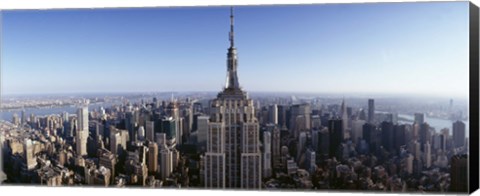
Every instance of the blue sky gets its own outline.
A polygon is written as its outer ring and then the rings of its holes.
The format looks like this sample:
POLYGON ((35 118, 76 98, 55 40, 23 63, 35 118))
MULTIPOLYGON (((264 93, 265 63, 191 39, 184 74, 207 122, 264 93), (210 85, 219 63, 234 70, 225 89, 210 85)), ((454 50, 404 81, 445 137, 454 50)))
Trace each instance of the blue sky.
MULTIPOLYGON (((452 97, 467 97, 468 90, 468 2, 432 2, 424 3, 325 4, 321 5, 269 6, 241 6, 235 8, 235 43, 239 53, 239 81, 246 91, 265 91, 339 93, 399 93, 436 95, 452 97)), ((2 11, 2 93, 7 94, 102 92, 180 91, 220 91, 225 82, 229 24, 229 7, 179 7, 175 8, 97 9, 35 10, 20 10, 2 11)))

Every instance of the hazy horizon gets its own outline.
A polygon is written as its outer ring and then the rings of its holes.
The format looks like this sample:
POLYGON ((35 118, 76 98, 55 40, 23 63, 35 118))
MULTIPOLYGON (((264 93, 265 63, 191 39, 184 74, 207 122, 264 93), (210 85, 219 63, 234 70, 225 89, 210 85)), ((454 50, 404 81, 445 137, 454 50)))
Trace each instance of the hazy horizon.
MULTIPOLYGON (((309 96, 343 98, 401 98, 424 99, 422 98, 445 99, 451 99, 464 101, 468 101, 469 97, 446 96, 429 94, 417 94, 395 93, 341 93, 319 92, 311 92, 277 91, 248 91, 248 89, 244 89, 249 95, 270 94, 275 94, 285 96, 309 96)), ((107 92, 109 91, 85 92, 66 92, 44 93, 12 93, 8 94, 2 93, 2 97, 6 98, 11 97, 18 97, 41 96, 78 96, 107 95, 127 95, 170 94, 188 94, 203 93, 215 95, 221 91, 220 89, 216 91, 124 91, 126 92, 115 91, 107 92)))

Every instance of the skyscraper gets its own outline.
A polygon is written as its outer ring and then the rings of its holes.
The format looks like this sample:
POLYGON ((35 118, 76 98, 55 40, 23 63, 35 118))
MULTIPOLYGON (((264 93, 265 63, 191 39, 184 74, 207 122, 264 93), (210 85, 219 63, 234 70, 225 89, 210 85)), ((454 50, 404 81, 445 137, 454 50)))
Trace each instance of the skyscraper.
POLYGON ((129 137, 128 132, 127 130, 121 130, 117 129, 113 126, 110 126, 110 150, 114 155, 118 155, 119 156, 124 154, 124 150, 125 152, 127 149, 127 138, 129 137))
POLYGON ((452 128, 453 126, 453 131, 452 135, 453 135, 454 144, 455 148, 463 147, 465 144, 465 123, 464 123, 461 121, 457 121, 453 123, 452 128))
POLYGON ((280 130, 274 125, 272 125, 272 129, 271 131, 272 135, 271 142, 272 157, 273 167, 275 168, 279 168, 281 165, 281 143, 280 130))
MULTIPOLYGON (((182 142, 182 130, 181 126, 179 108, 178 103, 175 99, 174 101, 173 96, 172 99, 170 103, 168 105, 166 111, 168 115, 172 117, 172 119, 170 120, 174 125, 174 134, 175 140, 177 144, 181 144, 182 142)), ((168 133, 167 136, 168 137, 169 137, 168 133)))
POLYGON ((431 143, 431 133, 429 124, 425 122, 425 123, 420 124, 420 128, 419 135, 421 147, 422 152, 425 152, 425 147, 424 149, 426 142, 431 143))
POLYGON ((469 183, 468 166, 468 156, 464 154, 462 155, 456 155, 451 158, 451 166, 450 171, 451 181, 450 190, 453 192, 467 192, 468 190, 469 183))
POLYGON ((269 123, 278 124, 278 109, 276 104, 272 104, 274 105, 270 105, 268 109, 268 121, 269 123))
POLYGON ((290 110, 290 121, 289 126, 290 124, 289 130, 290 128, 290 134, 295 136, 297 138, 301 132, 305 131, 310 130, 311 126, 310 119, 311 121, 311 108, 309 104, 308 103, 304 103, 302 104, 297 104, 292 106, 290 110))
POLYGON ((37 162, 36 157, 34 153, 34 141, 33 141, 30 139, 25 139, 24 144, 24 149, 26 164, 27 169, 30 170, 34 169, 37 165, 37 162))
POLYGON ((3 135, 4 134, 0 133, 0 185, 2 184, 5 179, 6 181, 6 176, 3 170, 3 152, 4 140, 3 135))
POLYGON ((329 120, 329 124, 328 128, 329 134, 329 143, 330 147, 329 157, 332 157, 336 155, 339 147, 341 143, 343 140, 343 134, 344 136, 343 129, 343 124, 342 120, 338 119, 331 119, 333 120, 329 120))
POLYGON ((129 137, 129 142, 136 142, 137 136, 137 132, 135 131, 135 127, 136 125, 134 115, 135 117, 134 111, 127 111, 125 115, 125 127, 128 131, 129 137))
POLYGON ((393 128, 394 134, 393 132, 394 137, 393 142, 394 149, 397 151, 399 150, 401 146, 406 145, 406 135, 407 129, 405 125, 394 125, 394 130, 393 128))
POLYGON ((172 117, 167 117, 163 119, 162 120, 162 125, 161 129, 164 134, 165 132, 168 145, 171 146, 169 145, 175 146, 177 142, 176 139, 177 139, 176 134, 177 133, 176 128, 176 122, 174 118, 172 117))
POLYGON ((375 116, 374 110, 375 112, 374 99, 369 99, 368 102, 368 122, 370 123, 374 123, 375 118, 374 114, 375 116))
POLYGON ((198 146, 200 151, 205 151, 206 147, 207 136, 209 119, 211 117, 207 116, 197 116, 197 139, 197 146, 198 146))
POLYGON ((102 166, 109 169, 111 172, 111 178, 110 182, 114 182, 115 176, 115 166, 117 161, 116 159, 116 155, 105 149, 101 148, 102 149, 99 149, 97 153, 99 157, 99 166, 102 166))
POLYGON ((88 109, 87 102, 84 102, 82 106, 77 110, 77 127, 76 132, 77 130, 76 137, 76 149, 77 155, 78 155, 82 156, 87 155, 87 140, 89 135, 88 124, 88 109))
POLYGON ((425 116, 424 118, 425 114, 423 113, 415 113, 414 116, 414 122, 419 124, 423 124, 425 121, 425 116))
MULTIPOLYGON (((349 121, 348 116, 347 108, 346 106, 344 98, 342 101, 341 108, 341 112, 342 126, 342 130, 343 134, 346 134, 348 130, 348 123, 349 125, 348 119, 349 121)), ((342 139, 346 138, 345 137, 345 135, 342 135, 342 139)))
POLYGON ((431 158, 432 160, 431 155, 432 157, 431 150, 431 146, 429 142, 427 142, 424 146, 424 159, 423 161, 425 168, 429 168, 431 165, 431 158))
POLYGON ((167 144, 167 140, 166 135, 165 133, 159 133, 157 137, 157 141, 159 150, 160 162, 160 168, 158 168, 160 173, 160 177, 163 181, 164 180, 168 177, 169 177, 173 170, 173 155, 172 151, 167 144))
POLYGON ((288 106, 282 105, 277 105, 278 119, 277 117, 278 123, 278 125, 281 127, 286 127, 287 125, 288 118, 287 114, 288 106))
MULTIPOLYGON (((218 146, 224 146, 224 152, 213 149, 207 149, 207 154, 214 153, 219 153, 215 156, 220 157, 224 154, 225 158, 225 164, 210 165, 214 163, 207 161, 205 164, 205 173, 212 172, 208 170, 215 170, 220 171, 221 167, 225 167, 225 174, 217 177, 220 178, 224 176, 227 188, 261 189, 261 156, 259 138, 259 126, 258 121, 255 116, 253 100, 248 97, 247 93, 242 90, 239 84, 237 73, 237 51, 234 45, 234 22, 233 9, 232 7, 230 18, 231 23, 229 36, 230 44, 227 55, 227 75, 225 87, 217 96, 217 97, 210 102, 210 112, 209 133, 221 132, 225 136, 225 140, 215 141, 211 140, 206 142, 214 142, 218 146)), ((222 188, 220 183, 217 187, 222 188)))
POLYGON ((318 152, 317 154, 318 156, 323 158, 328 156, 330 152, 330 137, 328 128, 323 128, 325 129, 320 130, 318 134, 318 143, 316 151, 318 152))
POLYGON ((223 123, 217 123, 210 123, 209 128, 207 134, 207 147, 204 159, 205 161, 205 169, 204 180, 206 188, 225 188, 225 167, 226 163, 225 154, 225 137, 224 130, 225 128, 223 123))
POLYGON ((381 123, 381 131, 382 144, 385 149, 389 151, 392 151, 394 146, 394 126, 392 122, 389 122, 385 121, 381 123))
POLYGON ((377 129, 375 125, 371 123, 367 123, 363 125, 363 138, 368 146, 369 152, 375 152, 379 144, 378 145, 377 136, 377 129))
POLYGON ((306 149, 307 139, 307 133, 305 132, 301 132, 298 138, 297 149, 296 157, 296 161, 299 162, 301 157, 303 153, 306 149))
POLYGON ((363 120, 354 120, 352 121, 351 134, 351 138, 354 143, 357 144, 360 142, 363 137, 363 126, 366 122, 363 120))
POLYGON ((157 143, 153 142, 150 142, 148 148, 148 171, 153 174, 157 172, 158 160, 158 147, 157 143))
POLYGON ((14 113, 12 117, 12 123, 15 125, 20 125, 20 123, 21 123, 17 114, 18 113, 14 113))
POLYGON ((271 177, 272 173, 272 160, 271 156, 272 138, 271 133, 270 131, 267 131, 263 132, 263 156, 262 160, 263 164, 263 177, 266 178, 271 177))
POLYGON ((154 135, 155 137, 154 133, 155 135, 154 128, 154 121, 147 121, 145 122, 146 128, 146 138, 147 140, 152 142, 155 141, 155 138, 154 135))
POLYGON ((145 130, 143 126, 140 126, 138 129, 137 134, 138 140, 143 141, 145 141, 145 130))

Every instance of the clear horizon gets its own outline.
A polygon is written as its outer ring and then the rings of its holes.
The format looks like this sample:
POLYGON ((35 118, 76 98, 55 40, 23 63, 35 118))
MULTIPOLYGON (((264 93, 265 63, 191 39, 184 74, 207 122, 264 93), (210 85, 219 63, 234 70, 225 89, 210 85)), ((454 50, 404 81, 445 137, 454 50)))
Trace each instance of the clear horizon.
MULTIPOLYGON (((312 92, 338 94, 413 94, 468 98, 469 77, 468 50, 468 2, 431 2, 419 3, 332 4, 284 6, 235 6, 235 41, 239 54, 239 82, 247 92, 312 92)), ((204 92, 219 92, 224 85, 226 69, 226 50, 228 46, 229 16, 229 7, 214 7, 99 9, 29 10, 2 11, 2 95, 23 94, 58 94, 88 92, 183 92, 193 91, 204 92)))

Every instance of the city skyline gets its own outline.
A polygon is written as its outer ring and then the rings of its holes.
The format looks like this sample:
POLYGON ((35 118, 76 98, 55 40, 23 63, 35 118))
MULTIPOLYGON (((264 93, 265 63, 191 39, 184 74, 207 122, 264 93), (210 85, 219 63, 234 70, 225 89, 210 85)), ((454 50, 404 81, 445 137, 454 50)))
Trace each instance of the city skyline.
MULTIPOLYGON (((469 3, 456 2, 452 3, 392 3, 339 5, 331 4, 287 6, 236 6, 237 17, 236 37, 240 51, 239 71, 242 87, 249 92, 269 91, 280 92, 353 93, 399 93, 435 95, 453 97, 467 97, 468 91, 468 51, 468 14, 461 11, 469 3), (422 26, 429 27, 416 31, 422 26), (279 77, 258 78, 266 76, 279 77)), ((224 62, 227 26, 229 21, 224 18, 228 13, 228 7, 187 7, 183 8, 152 8, 79 10, 3 11, 2 70, 2 89, 4 94, 68 93, 89 92, 218 91, 224 83, 224 62)))
MULTIPOLYGON (((228 41, 223 83, 215 98, 203 93, 185 94, 175 97, 173 92, 166 100, 165 94, 77 97, 73 96, 63 97, 53 95, 49 98, 6 98, 8 105, 1 109, 20 109, 20 115, 13 113, 9 120, 0 120, 0 175, 5 173, 6 178, 0 180, 0 184, 28 184, 50 186, 73 186, 175 188, 235 189, 248 190, 354 190, 388 192, 418 192, 429 193, 468 192, 470 139, 466 137, 469 129, 468 115, 463 107, 451 98, 447 104, 429 98, 428 104, 409 100, 399 95, 396 99, 376 99, 372 96, 367 99, 346 101, 323 97, 282 96, 267 93, 252 99, 248 94, 250 89, 242 87, 244 74, 239 71, 239 48, 234 8, 230 6, 228 41)), ((143 82, 149 79, 146 71, 157 74, 154 69, 146 69, 140 66, 122 70, 121 65, 102 72, 103 67, 78 66, 63 75, 52 69, 34 68, 20 74, 34 73, 46 77, 37 71, 54 72, 47 81, 77 89, 73 84, 89 85, 89 80, 96 85, 107 79, 121 89, 129 89, 137 85, 148 88, 143 82), (87 73, 106 74, 98 82, 87 73), (67 80, 56 82, 52 78, 70 76, 67 80), (138 75, 137 80, 129 78, 138 75)), ((171 78, 150 77, 163 83, 151 82, 161 88, 164 83, 171 89, 186 84, 202 89, 196 85, 205 77, 213 76, 209 66, 204 75, 192 69, 178 71, 169 67, 160 67, 161 74, 171 73, 171 78), (193 77, 186 75, 193 72, 193 77)), ((336 80, 350 82, 349 88, 358 85, 365 89, 369 85, 352 83, 357 78, 349 75, 355 67, 345 66, 325 71, 335 79, 328 82, 315 82, 297 81, 296 89, 335 85, 336 80)), ((290 71, 281 75, 278 67, 271 67, 266 74, 251 67, 256 74, 264 74, 255 79, 260 89, 273 82, 274 86, 292 84, 298 78, 307 76, 290 71), (284 83, 275 83, 276 78, 282 79, 284 83)), ((369 68, 356 74, 362 81, 375 82, 377 71, 369 68)), ((403 78, 419 87, 429 77, 421 69, 417 69, 421 77, 403 78)), ((179 58, 189 61, 196 61, 193 57, 199 53, 186 51, 179 58)), ((122 51, 129 58, 142 53, 142 48, 132 47, 137 53, 122 51)), ((389 87, 385 91, 398 89, 391 86, 391 82, 403 82, 390 78, 383 85, 389 87)), ((176 45, 173 37, 168 52, 183 48, 176 45)), ((298 66, 293 68, 310 72, 319 71, 312 67, 304 70, 298 66)), ((439 84, 432 79, 430 88, 439 84)), ((73 46, 63 42, 67 50, 73 46)), ((98 45, 91 45, 93 54, 98 45)), ((303 54, 297 50, 290 55, 303 54)), ((199 34, 184 28, 190 34, 199 34)), ((276 42, 285 44, 288 40, 276 42)), ((37 89, 45 93, 45 88, 37 89)), ((88 43, 79 44, 90 47, 88 43)), ((192 44, 186 39, 185 44, 192 44)))

